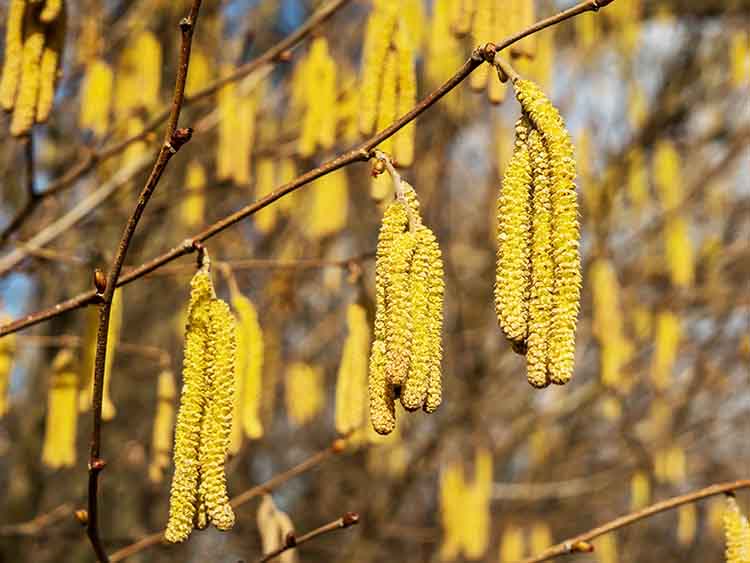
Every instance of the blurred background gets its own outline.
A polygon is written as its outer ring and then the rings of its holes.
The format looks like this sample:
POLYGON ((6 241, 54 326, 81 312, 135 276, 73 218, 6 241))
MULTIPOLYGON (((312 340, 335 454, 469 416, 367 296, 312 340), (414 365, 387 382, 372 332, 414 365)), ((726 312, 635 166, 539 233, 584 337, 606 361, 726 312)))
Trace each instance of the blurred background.
MULTIPOLYGON (((517 71, 539 83, 563 114, 576 146, 584 276, 574 379, 566 386, 535 390, 526 383, 524 358, 514 353, 498 327, 492 304, 495 272, 495 203, 520 109, 509 90, 501 104, 494 75, 469 79, 416 119, 414 161, 400 170, 421 199, 423 219, 437 235, 445 260, 443 406, 433 415, 400 413, 398 431, 386 440, 369 438, 278 487, 272 497, 301 533, 354 510, 362 516, 359 526, 320 537, 297 550, 300 561, 515 561, 651 502, 750 474, 750 2, 743 0, 616 0, 612 5, 544 30, 508 54, 517 71)), ((325 449, 337 436, 334 421, 336 380, 352 302, 374 311, 374 254, 384 198, 391 197, 371 178, 369 164, 357 163, 301 189, 206 242, 211 258, 232 271, 213 269, 217 293, 228 300, 231 280, 256 305, 265 343, 261 403, 262 437, 245 441, 227 463, 229 494, 237 495, 325 449), (294 382, 290 365, 313 367, 294 382)), ((204 227, 365 139, 359 130, 363 45, 367 21, 391 1, 346 0, 291 51, 184 107, 180 124, 196 128, 194 138, 174 157, 142 219, 127 258, 126 270, 168 250, 204 227), (335 138, 311 143, 302 139, 311 110, 335 109, 335 138), (333 92, 303 70, 314 47, 326 48, 335 69, 333 92)), ((0 420, 0 561, 91 561, 94 555, 71 511, 84 505, 91 412, 78 413, 75 458, 43 459, 43 449, 66 416, 51 420, 48 395, 69 371, 85 396, 92 312, 80 308, 0 340, 0 392, 7 378, 7 410, 0 420)), ((33 188, 41 194, 92 152, 106 150, 140 131, 170 103, 180 38, 176 26, 190 2, 68 0, 64 55, 51 118, 32 130, 33 188)), ((91 289, 93 268, 106 269, 162 137, 161 128, 103 159, 64 189, 38 201, 28 218, 7 230, 27 200, 28 145, 10 136, 6 117, 1 124, 0 297, 7 322, 91 289), (82 213, 66 227, 58 222, 78 209, 82 213)), ((125 287, 108 393, 116 413, 103 427, 102 536, 109 553, 165 526, 172 467, 152 469, 159 454, 152 438, 159 372, 181 370, 184 319, 195 256, 186 256, 125 287)), ((480 42, 499 41, 531 22, 573 5, 566 1, 402 0, 398 27, 409 35, 419 98, 446 81, 480 42)), ((194 95, 272 47, 330 2, 234 0, 202 3, 187 92, 194 95)), ((722 561, 721 497, 653 517, 595 541, 596 552, 566 557, 572 562, 722 561)), ((230 533, 195 532, 186 545, 150 548, 127 561, 254 561, 261 555, 256 499, 237 509, 237 524, 230 533)), ((750 495, 739 491, 738 502, 747 513, 750 495)), ((10 2, 2 3, 0 20, 6 22, 10 2)))

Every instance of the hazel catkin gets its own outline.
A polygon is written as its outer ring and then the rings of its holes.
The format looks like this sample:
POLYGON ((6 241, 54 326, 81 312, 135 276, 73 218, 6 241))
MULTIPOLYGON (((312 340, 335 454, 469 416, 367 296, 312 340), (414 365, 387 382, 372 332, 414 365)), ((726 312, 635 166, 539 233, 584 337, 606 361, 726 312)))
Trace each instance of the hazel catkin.
POLYGON ((75 447, 77 416, 77 374, 73 368, 74 358, 71 351, 64 349, 59 352, 53 361, 48 394, 44 439, 42 453, 42 463, 51 468, 70 467, 74 465, 76 457, 75 447))
POLYGON ((154 419, 152 434, 152 459, 149 465, 148 472, 149 480, 154 483, 160 483, 163 479, 163 472, 168 467, 169 463, 174 425, 174 419, 176 391, 174 376, 171 370, 164 370, 158 375, 157 386, 157 392, 156 411, 154 419))
POLYGON ((726 500, 726 505, 723 516, 723 524, 725 539, 725 553, 726 563, 745 563, 750 560, 750 525, 746 516, 743 515, 734 495, 727 495, 726 500))

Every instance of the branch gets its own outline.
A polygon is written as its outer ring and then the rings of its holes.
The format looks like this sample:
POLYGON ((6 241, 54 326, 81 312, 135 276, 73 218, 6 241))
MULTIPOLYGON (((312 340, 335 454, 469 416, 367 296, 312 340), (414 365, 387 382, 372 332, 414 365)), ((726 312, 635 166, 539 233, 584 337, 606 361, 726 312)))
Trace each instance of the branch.
POLYGON ((591 551, 590 541, 597 537, 662 512, 712 496, 733 491, 739 489, 750 487, 750 479, 713 485, 691 493, 675 497, 652 505, 643 509, 618 518, 591 530, 548 548, 536 556, 525 559, 520 563, 538 563, 557 557, 573 553, 591 551))
POLYGON ((45 513, 41 514, 26 522, 14 524, 8 524, 0 526, 0 536, 33 536, 37 535, 45 528, 59 521, 72 515, 74 506, 70 503, 64 503, 45 513))
MULTIPOLYGON (((268 206, 277 200, 318 178, 355 162, 366 162, 371 156, 371 151, 384 140, 391 136, 434 104, 469 76, 473 70, 483 63, 483 57, 479 54, 484 48, 477 48, 474 55, 446 82, 431 93, 421 101, 410 111, 388 127, 349 151, 313 169, 276 189, 266 196, 248 205, 220 220, 163 254, 130 271, 117 280, 118 287, 140 278, 168 263, 195 250, 195 244, 204 242, 245 218, 268 206)), ((0 328, 0 337, 28 327, 61 314, 97 302, 97 293, 92 290, 62 302, 50 308, 33 313, 0 328)), ((596 11, 603 5, 605 0, 588 0, 565 11, 537 23, 525 30, 503 41, 495 46, 496 51, 504 49, 526 36, 588 11, 596 11)))
MULTIPOLYGON (((263 484, 255 486, 234 497, 230 502, 233 507, 237 508, 257 497, 272 491, 289 480, 310 470, 321 464, 333 455, 341 453, 345 448, 345 440, 335 440, 329 447, 316 453, 299 464, 282 473, 278 474, 263 484)), ((162 542, 164 530, 143 537, 130 545, 124 547, 113 553, 109 559, 110 563, 116 563, 162 542)))
MULTIPOLYGON (((44 199, 55 195, 71 187, 79 178, 110 158, 118 155, 135 142, 142 141, 160 125, 169 119, 172 108, 167 108, 156 116, 139 132, 107 148, 96 151, 89 150, 84 158, 74 165, 57 180, 50 183, 46 190, 28 203, 0 233, 0 244, 4 243, 22 224, 40 202, 44 199)), ((347 4, 350 0, 329 0, 329 2, 316 11, 301 27, 253 60, 241 66, 229 75, 217 80, 190 96, 184 98, 182 105, 188 106, 213 94, 226 84, 237 81, 266 65, 282 59, 281 55, 292 49, 308 36, 315 28, 329 18, 340 8, 347 4)))
POLYGON ((19 227, 34 210, 41 201, 42 196, 35 191, 35 169, 33 139, 33 128, 23 140, 24 150, 25 178, 27 195, 27 199, 24 205, 13 217, 0 234, 0 244, 5 241, 8 235, 19 227))
POLYGON ((108 558, 100 539, 98 523, 98 477, 105 464, 101 457, 102 399, 110 313, 118 278, 133 236, 143 212, 172 156, 177 153, 181 146, 190 140, 193 130, 176 128, 184 99, 184 91, 187 78, 193 35, 202 0, 193 0, 188 16, 180 20, 181 42, 179 59, 171 110, 168 120, 163 143, 148 179, 140 195, 135 208, 124 229, 103 293, 97 337, 93 382, 92 404, 93 424, 89 462, 88 507, 87 533, 99 561, 107 562, 108 558))
POLYGON ((359 514, 355 512, 348 512, 334 521, 328 523, 301 536, 297 537, 290 533, 285 540, 285 545, 282 546, 258 559, 256 563, 265 563, 272 560, 286 551, 292 549, 317 537, 336 530, 350 527, 359 523, 359 514))

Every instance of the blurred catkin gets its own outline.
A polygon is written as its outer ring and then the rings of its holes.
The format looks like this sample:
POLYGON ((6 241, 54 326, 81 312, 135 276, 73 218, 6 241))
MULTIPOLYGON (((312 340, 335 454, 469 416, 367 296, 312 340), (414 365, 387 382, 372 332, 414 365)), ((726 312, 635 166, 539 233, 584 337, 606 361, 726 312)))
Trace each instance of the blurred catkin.
POLYGON ((669 310, 662 310, 656 316, 655 322, 654 349, 652 357, 650 374, 652 383, 657 389, 664 390, 671 386, 674 366, 677 356, 682 335, 681 321, 675 313, 669 310))
MULTIPOLYGON (((513 563, 522 559, 525 554, 525 543, 523 529, 515 524, 508 524, 503 529, 500 541, 500 548, 499 563, 513 563)), ((550 546, 547 543, 543 548, 550 546)))
POLYGON ((329 149, 333 146, 335 139, 337 117, 336 112, 337 106, 336 101, 337 95, 336 64, 329 52, 328 43, 325 37, 317 37, 312 41, 307 57, 299 63, 299 78, 304 85, 301 103, 304 114, 298 144, 299 154, 304 157, 312 155, 316 148, 329 149))
POLYGON ((110 115, 114 77, 111 67, 103 59, 96 59, 87 64, 80 99, 79 123, 80 127, 89 129, 97 136, 103 136, 109 128, 110 115))
POLYGON ((52 372, 49 382, 44 438, 42 450, 42 462, 50 468, 71 467, 75 464, 76 456, 75 448, 77 417, 77 394, 78 378, 74 368, 74 357, 70 350, 64 349, 59 352, 52 363, 52 372))
POLYGON ((158 377, 157 386, 156 409, 152 432, 152 458, 149 464, 148 471, 149 480, 154 483, 162 483, 164 470, 169 467, 174 427, 176 388, 173 374, 171 370, 163 370, 158 377))
POLYGON ((344 435, 355 433, 360 434, 354 436, 355 441, 360 439, 367 421, 367 401, 368 353, 370 346, 370 332, 367 322, 367 316, 364 307, 358 304, 351 304, 347 309, 347 320, 348 334, 344 344, 343 351, 337 377, 335 400, 335 426, 338 433, 344 435))
POLYGON ((196 229, 204 224, 205 214, 205 207, 207 182, 205 169, 201 163, 196 160, 192 160, 187 164, 185 173, 184 188, 185 192, 182 196, 179 207, 180 211, 180 218, 183 225, 190 230, 196 229))
POLYGON ((288 416, 294 425, 301 426, 309 422, 322 411, 325 405, 324 373, 319 367, 300 362, 295 362, 288 367, 285 385, 285 401, 288 416))
MULTIPOLYGON (((10 381, 10 376, 12 371, 16 349, 16 338, 15 334, 10 334, 0 340, 0 419, 8 412, 8 393, 10 381)), ((0 317, 0 323, 10 322, 11 319, 3 313, 0 317)))

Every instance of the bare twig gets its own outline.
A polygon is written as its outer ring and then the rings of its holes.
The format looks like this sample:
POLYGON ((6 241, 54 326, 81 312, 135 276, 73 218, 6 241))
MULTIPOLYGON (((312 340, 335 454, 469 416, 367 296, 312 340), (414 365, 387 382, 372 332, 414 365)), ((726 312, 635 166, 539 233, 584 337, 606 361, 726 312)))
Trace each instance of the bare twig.
POLYGON ((59 521, 72 515, 74 506, 70 503, 64 503, 45 513, 41 514, 26 522, 14 524, 8 524, 0 526, 0 536, 33 536, 38 534, 47 527, 59 521))
MULTIPOLYGON (((269 493, 289 480, 310 470, 321 464, 333 455, 340 453, 344 450, 345 444, 342 440, 336 440, 329 447, 316 453, 299 464, 282 473, 275 476, 266 482, 249 489, 231 499, 231 505, 235 508, 242 506, 258 496, 269 493)), ((138 540, 132 544, 124 547, 113 553, 110 557, 110 563, 116 563, 162 542, 163 538, 163 530, 148 535, 138 540)))
POLYGON ((538 555, 525 559, 520 563, 537 563, 564 555, 588 550, 589 542, 599 536, 662 512, 712 496, 730 492, 736 490, 750 487, 750 479, 713 485, 691 493, 671 498, 627 515, 620 517, 589 531, 564 541, 547 549, 538 555))
MULTIPOLYGON (((99 151, 88 150, 83 158, 69 169, 57 180, 49 184, 46 190, 27 202, 26 206, 22 208, 0 234, 0 244, 4 243, 23 223, 43 199, 53 196, 71 187, 79 178, 107 160, 122 153, 129 146, 145 139, 162 124, 169 119, 171 107, 165 109, 150 120, 142 130, 133 135, 99 151)), ((227 76, 217 80, 184 99, 183 106, 187 106, 206 98, 217 92, 222 86, 241 79, 266 65, 280 60, 280 56, 299 44, 319 25, 351 0, 329 0, 329 2, 316 11, 303 25, 255 59, 241 66, 227 76)))
POLYGON ((40 202, 42 196, 35 191, 35 165, 34 156, 33 129, 28 136, 23 139, 26 190, 27 194, 27 198, 26 202, 22 208, 18 210, 9 223, 0 233, 0 245, 4 242, 9 234, 15 231, 31 214, 40 202))
POLYGON ((108 558, 100 539, 98 525, 98 477, 105 464, 101 457, 102 398, 110 313, 118 278, 134 233, 144 210, 172 156, 177 153, 181 146, 190 140, 193 130, 177 128, 184 97, 193 36, 202 0, 193 0, 189 14, 180 21, 181 43, 179 59, 171 110, 168 120, 163 143, 146 184, 142 190, 135 208, 124 229, 108 276, 101 303, 93 379, 92 407, 93 417, 93 425, 89 461, 88 507, 87 533, 99 561, 107 562, 108 558))
MULTIPOLYGON (((161 255, 128 272, 117 280, 117 285, 122 286, 146 275, 168 263, 195 250, 195 245, 209 239, 288 194, 318 178, 355 162, 365 162, 369 160, 373 149, 433 105, 462 82, 483 62, 482 48, 475 49, 475 54, 465 62, 453 76, 422 100, 411 110, 389 126, 352 149, 326 162, 276 189, 266 196, 244 207, 215 223, 161 255)), ((0 327, 0 337, 33 325, 66 312, 94 303, 98 298, 96 292, 90 290, 47 309, 39 311, 0 327)), ((567 10, 545 19, 496 45, 494 51, 500 51, 529 35, 587 11, 596 11, 601 7, 608 4, 613 0, 587 0, 567 10)))
POLYGON ((359 523, 359 514, 354 512, 347 512, 345 515, 337 519, 298 537, 290 534, 287 537, 284 545, 258 559, 256 563, 266 563, 274 559, 286 551, 292 549, 317 537, 336 530, 350 527, 359 523))

